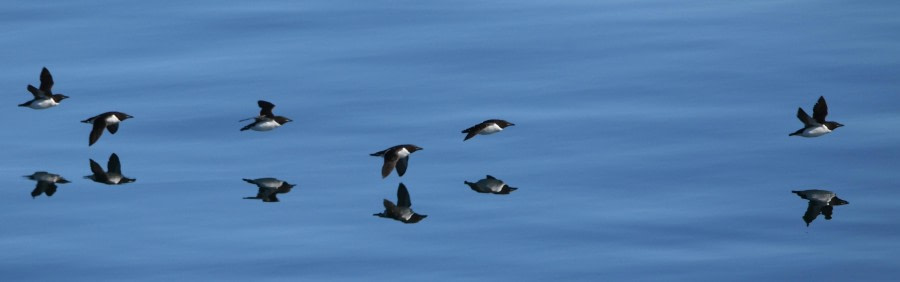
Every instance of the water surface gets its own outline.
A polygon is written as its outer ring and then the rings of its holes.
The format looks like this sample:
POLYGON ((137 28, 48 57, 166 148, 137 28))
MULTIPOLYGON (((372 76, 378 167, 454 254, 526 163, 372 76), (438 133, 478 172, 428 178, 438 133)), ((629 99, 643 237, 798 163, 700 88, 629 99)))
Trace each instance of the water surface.
POLYGON ((885 281, 900 275, 897 214, 899 148, 900 36, 895 1, 755 1, 748 3, 697 1, 305 1, 221 2, 30 1, 13 3, 0 12, 0 87, 5 125, 0 154, 0 280, 464 280, 752 280, 885 281), (797 106, 810 111, 820 94, 828 98, 831 119, 847 125, 830 135, 812 139, 786 136, 802 126, 795 116, 797 106), (55 75, 55 91, 72 96, 59 107, 41 111, 14 107, 30 98, 24 85, 36 84, 43 65, 55 75), (802 218, 808 203, 790 192, 805 189, 831 189, 851 204, 835 207, 832 221, 819 217, 808 228, 802 218), (412 156, 406 176, 380 179, 381 160, 367 155, 406 142, 426 148, 412 156), (415 225, 377 217, 384 199, 394 200, 400 182, 408 188, 415 211, 429 216, 415 225), (259 98, 276 103, 275 113, 296 121, 271 132, 240 132, 240 119, 256 115, 259 98), (86 146, 90 126, 78 121, 112 109, 133 115, 114 136, 106 133, 93 147, 86 146), (112 152, 121 158, 122 174, 138 180, 124 185, 106 185, 82 178, 91 174, 90 158, 104 167, 112 152), (244 199, 259 190, 241 179, 275 177, 298 185, 273 203, 244 199), (488 118, 503 118, 518 124, 504 132, 465 141, 459 131, 488 118), (21 176, 44 170, 69 178, 53 196, 30 197, 36 183, 21 176), (520 189, 508 195, 474 193, 465 183, 492 175, 520 189))

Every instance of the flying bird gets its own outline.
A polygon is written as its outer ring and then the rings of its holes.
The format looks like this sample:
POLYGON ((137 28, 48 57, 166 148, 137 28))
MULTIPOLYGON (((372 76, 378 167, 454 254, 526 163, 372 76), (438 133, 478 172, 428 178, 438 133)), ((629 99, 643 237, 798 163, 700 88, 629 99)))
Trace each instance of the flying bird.
POLYGON ((508 194, 518 189, 518 188, 511 187, 504 182, 490 175, 487 175, 486 178, 479 180, 475 183, 466 181, 464 181, 464 184, 468 185, 472 190, 481 193, 504 194, 508 194))
POLYGON ((411 202, 408 190, 403 183, 400 183, 397 192, 398 201, 396 205, 388 199, 384 199, 383 203, 385 210, 381 213, 374 214, 372 215, 384 218, 389 218, 409 224, 419 222, 428 216, 426 215, 422 215, 417 213, 411 209, 411 202))
POLYGON ((372 156, 378 156, 383 157, 384 161, 381 172, 383 178, 386 178, 396 166, 398 176, 403 176, 406 172, 409 160, 409 155, 414 152, 419 150, 423 150, 423 148, 409 144, 401 145, 394 146, 385 150, 370 154, 372 156))
POLYGON ((34 198, 42 194, 45 194, 49 197, 53 195, 57 190, 56 184, 60 184, 71 183, 61 176, 57 174, 50 173, 43 171, 39 171, 29 175, 23 176, 29 179, 37 182, 36 186, 32 192, 31 191, 31 196, 34 198))
POLYGON ((30 84, 27 86, 27 90, 35 97, 33 99, 17 106, 23 107, 27 107, 40 110, 50 108, 58 105, 63 100, 70 97, 60 94, 53 94, 51 90, 54 83, 53 78, 48 69, 44 67, 40 75, 41 85, 37 88, 30 84))
POLYGON ((838 198, 834 192, 825 190, 811 189, 813 190, 791 191, 804 199, 809 201, 807 209, 802 218, 806 222, 807 226, 820 214, 824 215, 826 220, 832 220, 833 206, 849 204, 848 202, 842 199, 838 198))
POLYGON ((281 126, 288 122, 292 121, 291 119, 281 116, 275 116, 272 111, 275 105, 267 101, 259 100, 258 105, 261 109, 259 116, 241 120, 242 121, 253 119, 254 122, 243 127, 240 131, 252 130, 257 131, 269 131, 281 126))
POLYGON ((121 171, 121 165, 119 157, 114 152, 109 158, 107 165, 107 171, 104 171, 100 165, 92 159, 90 159, 90 167, 92 175, 85 176, 86 179, 90 179, 95 182, 110 185, 120 185, 135 182, 136 179, 125 177, 121 171))
POLYGON ((496 133, 501 131, 505 128, 509 126, 514 126, 515 124, 509 122, 504 120, 496 119, 489 119, 462 131, 462 133, 467 133, 466 138, 465 136, 464 141, 468 140, 472 138, 476 135, 487 135, 496 133))
POLYGON ((260 178, 256 179, 242 179, 247 182, 256 185, 259 189, 256 197, 244 197, 244 199, 258 199, 264 202, 280 202, 276 194, 284 194, 290 192, 292 188, 296 186, 295 184, 289 184, 288 182, 274 178, 260 178))
POLYGON ((797 116, 800 121, 804 123, 804 128, 798 130, 793 133, 789 134, 789 136, 793 136, 798 135, 804 137, 816 137, 824 135, 831 132, 837 128, 844 126, 844 125, 837 122, 825 120, 828 113, 828 107, 823 96, 820 96, 813 109, 813 115, 811 118, 802 108, 798 108, 797 116))
POLYGON ((84 123, 94 124, 92 130, 89 136, 89 146, 93 145, 100 137, 105 129, 114 135, 118 131, 119 123, 125 120, 134 117, 127 114, 119 112, 108 112, 92 117, 82 121, 84 123))

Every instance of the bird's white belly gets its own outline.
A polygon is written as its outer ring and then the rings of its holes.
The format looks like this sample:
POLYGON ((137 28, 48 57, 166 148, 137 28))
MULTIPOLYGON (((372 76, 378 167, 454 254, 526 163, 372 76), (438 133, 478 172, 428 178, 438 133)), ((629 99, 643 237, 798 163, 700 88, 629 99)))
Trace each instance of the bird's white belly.
POLYGON ((806 129, 802 132, 801 136, 806 137, 816 137, 824 135, 831 132, 830 128, 829 130, 825 125, 819 125, 821 126, 806 129))
POLYGON ((29 106, 30 108, 35 109, 45 109, 59 105, 56 101, 51 98, 46 98, 48 99, 43 99, 32 102, 29 106))
POLYGON ((282 186, 284 182, 276 179, 266 178, 268 179, 261 179, 256 181, 256 184, 263 188, 267 188, 274 189, 282 186))
POLYGON ((499 132, 503 130, 503 129, 496 124, 492 124, 492 125, 486 127, 481 131, 478 133, 481 135, 487 135, 499 132))
POLYGON ((410 155, 410 152, 405 148, 401 148, 401 149, 397 151, 397 156, 400 158, 404 158, 410 155))
POLYGON ((55 182, 59 179, 59 175, 44 172, 40 173, 36 173, 31 176, 33 180, 49 182, 55 182))
POLYGON ((410 220, 414 213, 410 208, 401 208, 399 211, 399 217, 403 220, 410 220))
POLYGON ((119 123, 121 121, 114 115, 111 115, 105 119, 107 125, 110 125, 119 123))
POLYGON ((808 200, 816 202, 824 203, 828 203, 835 195, 835 194, 831 192, 821 191, 820 192, 816 192, 808 193, 807 196, 808 200))
POLYGON ((502 190, 504 183, 501 181, 494 179, 485 179, 478 181, 478 185, 486 188, 491 192, 499 192, 502 190))
POLYGON ((251 128, 252 130, 259 131, 268 131, 276 128, 280 126, 280 124, 279 124, 273 120, 269 120, 262 122, 258 123, 251 128))
POLYGON ((114 184, 119 184, 122 180, 123 176, 122 175, 114 174, 108 174, 107 177, 108 182, 114 184))

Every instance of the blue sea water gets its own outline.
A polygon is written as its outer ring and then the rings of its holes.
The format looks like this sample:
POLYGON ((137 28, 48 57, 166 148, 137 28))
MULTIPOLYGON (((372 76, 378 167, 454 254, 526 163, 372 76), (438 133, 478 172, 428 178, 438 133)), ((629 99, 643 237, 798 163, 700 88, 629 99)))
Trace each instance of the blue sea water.
POLYGON ((0 281, 141 280, 340 280, 733 281, 891 281, 900 275, 899 206, 900 107, 900 3, 891 1, 229 1, 12 1, 0 9, 0 117, 4 121, 0 154, 0 281), (803 125, 794 117, 798 106, 809 112, 820 94, 828 98, 829 118, 847 125, 828 135, 812 139, 786 136, 803 125), (40 111, 15 107, 31 98, 24 86, 37 83, 44 65, 55 75, 55 91, 72 97, 58 107, 40 111), (802 217, 808 205, 791 190, 830 189, 850 204, 835 207, 833 220, 820 217, 807 226, 802 217), (425 149, 412 155, 406 176, 380 179, 381 160, 367 154, 409 142, 425 149), (414 225, 377 217, 384 198, 395 202, 400 182, 408 186, 414 210, 429 217, 414 225), (276 103, 275 113, 295 120, 272 132, 240 132, 238 120, 256 115, 260 98, 276 103), (136 116, 89 148, 86 140, 91 126, 78 121, 112 109, 136 116), (123 174, 138 181, 111 187, 85 179, 91 159, 105 167, 112 152, 120 156, 123 174), (244 199, 258 192, 242 178, 275 177, 298 185, 273 203, 244 199), (29 195, 36 183, 22 177, 37 171, 55 172, 71 180, 50 197, 29 195), (459 131, 488 118, 503 118, 518 124, 498 134, 463 141, 459 131), (462 182, 480 180, 490 174, 519 189, 508 195, 477 194, 462 182))

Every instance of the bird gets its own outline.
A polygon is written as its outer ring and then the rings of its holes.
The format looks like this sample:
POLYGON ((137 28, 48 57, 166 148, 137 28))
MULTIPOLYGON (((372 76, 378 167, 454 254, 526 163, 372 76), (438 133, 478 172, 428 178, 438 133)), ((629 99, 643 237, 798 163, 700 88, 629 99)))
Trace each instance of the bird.
POLYGON ((71 182, 57 174, 50 173, 43 171, 39 171, 29 175, 23 176, 31 180, 37 181, 36 186, 31 193, 31 197, 35 198, 41 194, 45 194, 49 197, 53 195, 57 190, 56 184, 63 184, 71 182))
POLYGON ((808 208, 802 218, 806 222, 807 226, 820 214, 824 214, 826 220, 832 220, 833 206, 849 204, 850 203, 837 197, 837 196, 834 192, 825 190, 811 189, 813 190, 791 191, 804 199, 809 200, 808 208))
POLYGON ((803 107, 798 108, 797 116, 800 121, 804 123, 804 128, 798 130, 793 133, 789 134, 789 136, 793 136, 798 135, 804 137, 816 137, 824 135, 833 131, 837 128, 844 126, 844 125, 837 122, 825 120, 828 113, 828 108, 824 96, 820 96, 813 109, 813 116, 811 117, 801 108, 803 107))
POLYGON ((466 181, 464 181, 464 184, 468 185, 472 190, 481 193, 504 194, 508 194, 518 189, 518 188, 511 187, 509 186, 501 180, 497 179, 491 175, 487 175, 485 179, 481 179, 474 183, 466 181))
POLYGON ((381 213, 377 213, 372 215, 384 218, 390 218, 408 224, 416 223, 427 217, 427 215, 418 214, 411 209, 411 202, 408 190, 404 184, 400 183, 398 187, 397 194, 398 201, 396 205, 388 199, 384 199, 383 203, 385 210, 381 213))
POLYGON ((280 202, 276 194, 284 194, 290 192, 292 188, 296 186, 295 184, 289 184, 288 182, 273 178, 246 179, 245 177, 244 181, 256 185, 259 190, 257 196, 253 197, 244 197, 244 199, 260 199, 264 202, 280 202))
POLYGON ((399 145, 391 147, 385 150, 370 154, 372 156, 379 156, 384 158, 384 162, 381 173, 383 178, 386 178, 396 166, 398 176, 402 177, 405 173, 407 169, 410 154, 423 149, 424 148, 409 144, 399 145))
POLYGON ((465 136, 464 141, 468 140, 479 134, 482 135, 487 135, 499 132, 505 128, 509 126, 514 126, 515 124, 509 122, 504 120, 498 119, 491 119, 483 121, 483 122, 468 128, 462 131, 461 133, 467 133, 466 138, 465 136))
POLYGON ((275 116, 272 111, 275 105, 267 101, 259 100, 258 105, 261 109, 259 116, 241 120, 242 122, 250 119, 254 119, 254 122, 243 127, 240 131, 252 130, 257 131, 269 131, 281 126, 288 122, 292 121, 291 119, 281 116, 275 116))
POLYGON ((104 171, 100 165, 92 159, 90 159, 90 167, 92 174, 84 177, 86 179, 90 179, 96 182, 109 185, 120 185, 135 182, 136 179, 126 177, 122 175, 120 159, 114 152, 109 158, 107 166, 107 171, 104 171))
POLYGON ((68 96, 61 94, 53 94, 51 90, 54 83, 52 76, 47 68, 44 67, 40 75, 40 86, 37 88, 30 84, 27 86, 27 90, 35 97, 31 100, 17 106, 22 107, 27 107, 38 110, 50 108, 58 105, 63 100, 69 98, 68 96))
POLYGON ((134 117, 124 113, 112 111, 114 112, 107 112, 87 119, 82 121, 84 123, 94 124, 92 130, 89 136, 89 146, 93 145, 101 136, 105 127, 111 134, 115 134, 118 131, 119 123, 125 120, 134 117))

